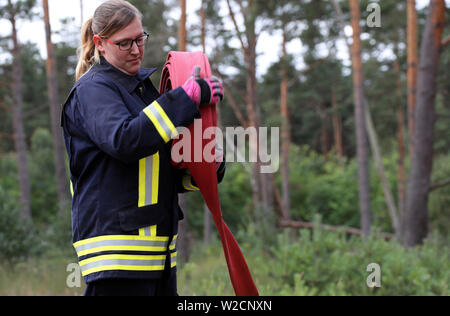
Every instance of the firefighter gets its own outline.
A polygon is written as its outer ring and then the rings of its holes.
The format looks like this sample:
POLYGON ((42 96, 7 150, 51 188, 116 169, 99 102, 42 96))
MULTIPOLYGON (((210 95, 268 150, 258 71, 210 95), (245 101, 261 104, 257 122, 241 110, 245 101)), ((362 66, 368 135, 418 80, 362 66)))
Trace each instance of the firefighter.
MULTIPOLYGON (((176 273, 176 243, 179 220, 183 219, 183 214, 178 204, 178 193, 199 190, 187 170, 177 170, 171 163, 171 140, 178 135, 176 127, 187 127, 200 117, 199 107, 220 100, 223 96, 222 85, 218 79, 192 77, 181 87, 160 95, 149 78, 156 69, 140 68, 148 35, 143 29, 141 21, 143 15, 127 1, 111 0, 105 2, 96 9, 94 16, 84 24, 81 32, 82 42, 76 73, 76 82, 63 106, 62 121, 65 143, 69 159, 71 180, 73 191, 72 216, 73 240, 83 277, 87 285, 85 296, 120 295, 170 296, 177 295, 176 273)), ((222 180, 225 170, 224 157, 217 165, 218 182, 222 180)))

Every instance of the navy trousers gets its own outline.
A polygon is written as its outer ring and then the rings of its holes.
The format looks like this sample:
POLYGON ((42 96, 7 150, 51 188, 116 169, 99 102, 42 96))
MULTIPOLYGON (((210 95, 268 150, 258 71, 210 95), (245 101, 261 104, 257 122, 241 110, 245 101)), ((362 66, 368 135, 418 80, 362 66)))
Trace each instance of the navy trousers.
POLYGON ((176 273, 171 273, 171 274, 160 279, 105 279, 92 282, 88 284, 84 295, 87 296, 178 296, 177 291, 176 273))

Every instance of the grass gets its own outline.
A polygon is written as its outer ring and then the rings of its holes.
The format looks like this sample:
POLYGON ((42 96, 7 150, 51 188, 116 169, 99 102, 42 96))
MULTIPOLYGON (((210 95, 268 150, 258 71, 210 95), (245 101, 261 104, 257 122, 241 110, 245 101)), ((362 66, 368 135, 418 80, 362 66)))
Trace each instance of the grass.
POLYGON ((234 292, 229 277, 226 262, 223 253, 221 249, 221 245, 217 244, 213 247, 206 247, 200 243, 196 247, 197 250, 192 255, 191 262, 183 265, 179 268, 178 276, 178 289, 179 295, 186 296, 233 296, 234 292))
MULTIPOLYGON (((6 263, 0 264, 0 296, 78 296, 83 295, 85 288, 85 283, 81 280, 81 287, 75 287, 71 288, 66 284, 69 278, 69 283, 75 281, 74 276, 74 270, 67 270, 70 264, 76 262, 76 258, 66 251, 44 255, 36 258, 31 258, 12 267, 6 263)), ((178 286, 179 294, 185 296, 233 296, 234 292, 229 279, 226 263, 219 243, 215 246, 208 247, 200 251, 195 251, 193 255, 193 261, 179 267, 178 278, 178 286)))
MULTIPOLYGON (((396 243, 373 239, 365 243, 359 238, 348 238, 343 234, 314 231, 314 234, 304 229, 299 236, 293 239, 287 234, 277 235, 277 240, 272 244, 262 243, 260 238, 248 238, 240 245, 260 294, 264 296, 351 295, 432 295, 450 296, 450 270, 448 266, 450 253, 447 242, 442 243, 429 240, 424 246, 406 250, 396 243), (381 265, 381 289, 369 289, 366 284, 369 273, 366 267, 373 262, 381 265)), ((77 261, 72 250, 51 253, 19 263, 12 267, 0 263, 0 296, 36 296, 78 296, 84 294, 84 282, 78 287, 69 288, 67 281, 73 281, 73 271, 67 271, 68 265, 77 261)), ((209 247, 200 242, 193 244, 190 263, 178 265, 178 293, 183 296, 234 296, 221 244, 216 240, 209 247)))
POLYGON ((62 253, 56 253, 36 258, 32 258, 24 262, 19 263, 12 267, 8 265, 0 265, 0 296, 81 296, 84 292, 84 284, 81 280, 81 286, 70 288, 67 284, 67 279, 72 280, 71 275, 72 271, 66 271, 69 264, 76 262, 72 256, 62 253))

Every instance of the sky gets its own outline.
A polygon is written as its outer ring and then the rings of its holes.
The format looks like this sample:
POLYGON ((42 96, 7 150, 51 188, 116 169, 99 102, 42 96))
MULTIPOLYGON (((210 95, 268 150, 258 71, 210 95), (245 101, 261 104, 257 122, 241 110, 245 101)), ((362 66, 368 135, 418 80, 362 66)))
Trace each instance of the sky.
MULTIPOLYGON (((281 54, 280 50, 281 40, 281 35, 276 33, 272 35, 266 34, 262 34, 259 40, 257 50, 259 56, 257 73, 258 77, 266 72, 272 63, 277 61, 281 54)), ((79 0, 49 0, 50 15, 52 30, 54 32, 62 28, 61 19, 71 17, 75 18, 77 24, 81 25, 81 13, 79 0)), ((36 18, 30 22, 20 22, 18 25, 19 38, 21 42, 25 42, 30 41, 36 43, 40 49, 42 57, 46 59, 46 48, 44 26, 42 19, 36 18)), ((189 24, 200 23, 196 12, 200 6, 201 0, 187 0, 187 25, 189 30, 189 24)), ((95 10, 104 0, 83 0, 83 17, 86 19, 92 16, 95 10)), ((301 41, 298 39, 290 42, 287 48, 289 54, 293 54, 296 59, 298 65, 302 64, 301 56, 302 48, 301 41)), ((10 23, 0 18, 0 34, 6 34, 10 33, 10 23)), ((337 57, 344 60, 349 58, 345 45, 344 46, 337 57)), ((416 0, 418 8, 422 8, 428 4, 430 0, 416 0)), ((52 40, 57 43, 61 40, 57 35, 53 35, 52 40)), ((174 10, 173 14, 175 19, 179 15, 179 11, 174 10)), ((198 47, 188 47, 188 50, 198 50, 198 47)), ((42 1, 38 0, 38 6, 42 8, 42 1)), ((450 5, 450 0, 446 0, 447 5, 450 5)), ((239 45, 236 39, 236 46, 240 46, 239 45)), ((7 0, 0 0, 1 3, 7 0)))
MULTIPOLYGON (((52 32, 59 30, 62 25, 60 21, 64 18, 70 17, 74 17, 77 24, 81 25, 81 9, 79 0, 49 0, 49 6, 52 32)), ((257 50, 260 55, 258 62, 258 75, 264 74, 269 66, 278 59, 280 53, 278 49, 274 50, 274 42, 276 42, 278 48, 281 44, 281 40, 279 36, 271 36, 267 34, 263 34, 260 39, 257 50)), ((30 41, 36 43, 40 49, 42 57, 46 59, 46 46, 43 21, 36 17, 33 22, 20 22, 18 26, 19 37, 20 41, 25 42, 30 41)), ((187 27, 189 30, 189 24, 201 23, 196 12, 200 8, 201 0, 187 0, 187 27)), ((83 0, 83 14, 84 20, 92 16, 95 10, 104 0, 83 0)), ((293 40, 288 47, 288 52, 292 53, 300 51, 301 47, 300 40, 293 40)), ((0 20, 0 34, 6 34, 10 33, 10 26, 9 22, 0 20)), ((53 35, 52 39, 55 43, 61 40, 57 35, 53 35)), ((173 14, 175 19, 180 14, 178 10, 174 10, 173 14)), ((201 50, 201 47, 188 47, 188 50, 201 50)), ((42 1, 38 0, 39 9, 42 5, 42 1)), ((2 2, 7 0, 0 0, 2 2)))

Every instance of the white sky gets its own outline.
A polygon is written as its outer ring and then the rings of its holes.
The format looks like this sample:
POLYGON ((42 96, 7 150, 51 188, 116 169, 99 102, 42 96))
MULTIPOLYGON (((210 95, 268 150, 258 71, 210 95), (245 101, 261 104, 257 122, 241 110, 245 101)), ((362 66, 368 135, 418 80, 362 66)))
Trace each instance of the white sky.
MULTIPOLYGON (((271 64, 279 59, 280 53, 281 38, 280 34, 269 35, 264 33, 260 37, 257 49, 259 54, 258 63, 258 76, 265 73, 267 69, 271 64)), ((69 17, 74 17, 77 24, 81 25, 80 0, 49 0, 50 15, 52 28, 53 32, 60 30, 61 26, 60 20, 69 17)), ((41 51, 41 55, 45 58, 46 54, 44 26, 43 20, 38 17, 30 22, 19 22, 18 25, 19 38, 21 42, 25 42, 29 41, 37 43, 41 51)), ((187 0, 188 19, 188 29, 190 24, 200 23, 196 12, 200 6, 200 0, 187 0)), ((85 19, 93 15, 95 9, 105 0, 83 0, 83 15, 85 19)), ((288 52, 294 55, 299 64, 301 64, 301 53, 303 48, 299 39, 289 42, 288 48, 288 52)), ((10 34, 10 23, 0 18, 0 34, 10 34)), ((417 5, 420 9, 428 4, 430 0, 417 0, 417 5)), ((344 59, 348 59, 347 49, 343 49, 338 57, 344 59)), ((57 42, 62 40, 55 35, 51 38, 57 42)), ((42 1, 38 0, 38 9, 42 7, 42 1)), ((189 50, 197 50, 197 47, 188 47, 189 50)), ((174 11, 173 15, 178 14, 179 11, 174 11)), ((446 0, 448 6, 450 4, 450 0, 446 0)), ((6 0, 0 0, 0 2, 6 2, 6 0)))

